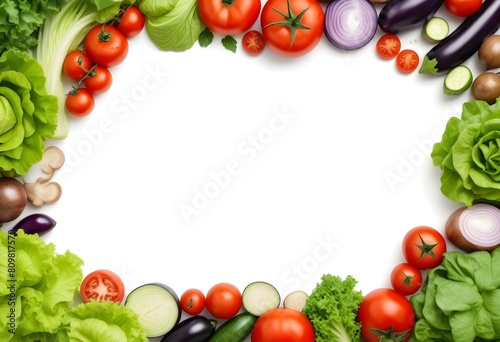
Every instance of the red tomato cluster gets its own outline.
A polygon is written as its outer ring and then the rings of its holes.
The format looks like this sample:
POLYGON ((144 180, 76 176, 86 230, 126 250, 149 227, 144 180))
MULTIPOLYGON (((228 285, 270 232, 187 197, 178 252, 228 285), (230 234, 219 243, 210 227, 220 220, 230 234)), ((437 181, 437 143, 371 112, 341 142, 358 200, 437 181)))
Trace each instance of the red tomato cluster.
POLYGON ((65 103, 67 111, 74 116, 81 117, 89 115, 95 107, 95 95, 108 91, 112 85, 113 78, 109 68, 118 65, 124 61, 128 53, 128 39, 140 33, 145 23, 145 17, 135 5, 123 7, 115 21, 93 27, 86 35, 83 42, 83 48, 68 53, 63 63, 62 72, 69 79, 78 82, 78 86, 73 88, 67 95, 65 103))
POLYGON ((390 275, 391 288, 381 288, 373 290, 363 298, 358 311, 358 320, 362 323, 361 334, 366 342, 380 341, 382 336, 395 341, 408 341, 415 323, 415 315, 412 305, 406 296, 414 294, 420 289, 423 282, 423 277, 421 272, 437 266, 442 262, 443 256, 447 249, 446 242, 442 234, 434 228, 422 225, 410 229, 405 235, 402 242, 402 253, 406 261, 395 266, 390 275))
POLYGON ((396 34, 389 33, 385 33, 380 37, 376 43, 376 51, 380 57, 387 60, 396 58, 395 59, 396 66, 399 71, 403 73, 410 73, 414 71, 418 67, 419 63, 419 56, 415 51, 411 49, 407 49, 401 50, 401 42, 399 38, 396 34))

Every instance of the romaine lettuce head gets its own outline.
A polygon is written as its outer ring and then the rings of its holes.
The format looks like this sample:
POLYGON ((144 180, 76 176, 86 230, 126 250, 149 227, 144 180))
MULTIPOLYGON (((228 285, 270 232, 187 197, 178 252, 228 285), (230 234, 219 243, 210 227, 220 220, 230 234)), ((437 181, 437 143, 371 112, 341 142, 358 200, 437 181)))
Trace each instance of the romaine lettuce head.
POLYGON ((63 328, 59 330, 57 341, 62 342, 78 341, 83 342, 93 342, 97 341, 116 342, 147 342, 148 340, 144 331, 139 322, 138 317, 132 310, 121 304, 108 301, 103 302, 91 301, 91 302, 79 304, 66 314, 63 318, 63 328))
POLYGON ((10 50, 3 53, 0 57, 0 175, 14 177, 24 175, 35 164, 40 161, 43 155, 45 140, 52 137, 56 129, 57 119, 58 100, 55 96, 48 94, 44 84, 46 80, 43 70, 38 61, 24 53, 14 50, 10 50))
POLYGON ((15 237, 3 231, 0 232, 0 315, 3 322, 8 321, 0 326, 0 341, 50 341, 52 336, 57 332, 60 327, 62 318, 70 308, 83 277, 82 268, 83 262, 80 258, 68 251, 64 254, 57 254, 54 245, 45 243, 38 235, 26 234, 20 229, 15 237))
POLYGON ((450 199, 471 206, 476 202, 482 201, 500 205, 500 99, 492 106, 483 101, 477 100, 463 103, 461 118, 453 117, 448 120, 441 142, 434 144, 431 156, 434 164, 442 169, 441 184, 441 192, 450 199))
POLYGON ((198 39, 200 33, 204 30, 205 26, 201 20, 197 6, 197 0, 142 0, 137 2, 141 11, 146 16, 146 30, 150 39, 160 50, 167 51, 184 51, 190 49, 198 39))

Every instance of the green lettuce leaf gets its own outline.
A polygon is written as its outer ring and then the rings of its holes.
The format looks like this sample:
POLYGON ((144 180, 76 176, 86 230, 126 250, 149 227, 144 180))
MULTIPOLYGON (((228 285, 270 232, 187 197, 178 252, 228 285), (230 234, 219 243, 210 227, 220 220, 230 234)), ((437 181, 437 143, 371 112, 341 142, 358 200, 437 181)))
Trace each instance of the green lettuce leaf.
POLYGON ((9 320, 9 324, 3 324, 0 328, 0 341, 23 341, 50 340, 60 327, 62 318, 69 310, 83 277, 82 268, 83 262, 80 258, 68 251, 63 254, 56 253, 55 246, 44 242, 38 235, 26 234, 20 229, 15 238, 2 231, 0 235, 0 316, 7 317, 12 314, 9 320))

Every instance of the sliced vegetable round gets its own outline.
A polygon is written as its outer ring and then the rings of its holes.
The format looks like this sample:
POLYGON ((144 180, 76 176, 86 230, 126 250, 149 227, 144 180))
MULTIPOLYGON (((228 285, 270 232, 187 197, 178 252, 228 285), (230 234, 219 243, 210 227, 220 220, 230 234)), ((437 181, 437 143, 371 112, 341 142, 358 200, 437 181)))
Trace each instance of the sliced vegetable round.
POLYGON ((244 50, 248 53, 252 55, 256 55, 260 54, 263 50, 265 46, 263 35, 258 31, 256 30, 251 30, 247 32, 243 35, 242 41, 242 45, 244 50))
POLYGON ((397 35, 390 33, 386 33, 379 38, 376 44, 376 50, 379 56, 385 59, 389 59, 393 58, 397 56, 401 50, 401 43, 400 39, 397 35))
POLYGON ((457 95, 461 94, 471 87, 473 80, 473 76, 471 71, 466 65, 461 65, 454 68, 448 72, 444 80, 444 93, 447 95, 457 95))
POLYGON ((377 19, 378 15, 374 5, 368 1, 364 0, 337 0, 329 3, 326 8, 325 13, 325 26, 324 30, 327 38, 333 45, 340 49, 347 50, 353 50, 358 49, 366 45, 374 36, 378 27, 377 19))
POLYGON ((449 24, 444 18, 440 17, 433 17, 427 21, 424 25, 422 31, 424 37, 428 40, 432 42, 438 42, 442 40, 448 36, 449 32, 449 24))
POLYGON ((406 50, 402 50, 397 56, 396 59, 396 63, 397 69, 403 73, 410 73, 414 71, 418 67, 419 63, 419 57, 417 53, 413 50, 409 49, 404 49, 406 50))
POLYGON ((120 277, 112 271, 108 270, 97 270, 88 274, 83 280, 80 286, 80 293, 83 301, 86 302, 93 300, 101 302, 106 301, 121 303, 124 298, 125 293, 124 284, 120 277))
POLYGON ((125 301, 125 306, 129 308, 139 316, 139 322, 148 337, 152 338, 162 336, 166 334, 176 326, 180 322, 181 314, 181 309, 178 296, 173 289, 166 285, 158 283, 149 283, 135 288, 127 297, 125 301))
POLYGON ((283 306, 287 308, 296 310, 302 312, 303 309, 309 296, 306 292, 299 290, 292 292, 286 296, 283 302, 283 306))
POLYGON ((445 234, 451 243, 463 251, 470 252, 482 250, 491 251, 500 245, 500 209, 493 205, 485 203, 478 203, 470 207, 462 207, 453 212, 448 219, 445 225, 445 234))
POLYGON ((272 285, 266 282, 261 281, 257 281, 250 284, 243 290, 242 295, 242 303, 245 310, 250 313, 256 316, 260 316, 265 312, 271 309, 279 307, 281 302, 281 298, 279 293, 277 289, 272 285))

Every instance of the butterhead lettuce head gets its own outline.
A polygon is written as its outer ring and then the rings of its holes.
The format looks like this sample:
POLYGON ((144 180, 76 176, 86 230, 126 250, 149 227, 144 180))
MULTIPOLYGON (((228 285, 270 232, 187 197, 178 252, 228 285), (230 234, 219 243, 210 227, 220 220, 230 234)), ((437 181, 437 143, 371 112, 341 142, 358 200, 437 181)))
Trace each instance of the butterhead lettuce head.
POLYGON ((500 204, 500 100, 491 106, 483 101, 478 100, 463 103, 461 118, 453 117, 448 120, 441 142, 434 144, 431 156, 434 164, 442 169, 441 184, 441 192, 450 199, 470 206, 476 202, 489 202, 493 204, 500 204))
POLYGON ((15 177, 24 175, 33 165, 40 161, 43 155, 45 139, 53 137, 57 124, 56 116, 58 107, 57 98, 46 91, 45 84, 46 79, 42 68, 36 60, 25 53, 14 50, 10 50, 3 53, 0 57, 0 175, 15 177))

